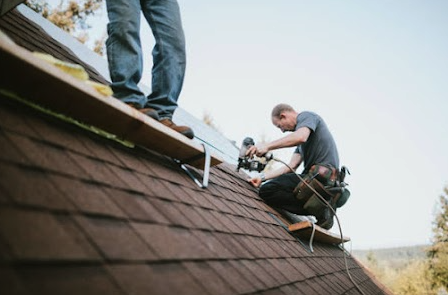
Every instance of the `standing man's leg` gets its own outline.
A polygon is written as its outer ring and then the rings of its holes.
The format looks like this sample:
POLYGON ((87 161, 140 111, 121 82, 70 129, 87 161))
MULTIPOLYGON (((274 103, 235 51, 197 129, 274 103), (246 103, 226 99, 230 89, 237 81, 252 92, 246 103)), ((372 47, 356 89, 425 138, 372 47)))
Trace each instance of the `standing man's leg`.
POLYGON ((186 66, 186 58, 185 39, 181 21, 180 10, 176 0, 141 0, 143 13, 151 28, 156 42, 152 52, 153 56, 152 83, 152 93, 148 96, 147 107, 157 110, 161 123, 184 135, 189 138, 193 138, 194 134, 193 130, 186 126, 178 126, 172 122, 174 112, 178 105, 177 103, 183 84, 186 66))
POLYGON ((114 96, 124 102, 132 104, 141 109, 145 104, 147 100, 144 94, 137 85, 140 81, 142 74, 142 52, 139 33, 140 31, 140 16, 141 8, 139 0, 107 0, 106 2, 109 20, 107 27, 108 33, 108 38, 106 42, 107 54, 109 65, 109 69, 112 82, 111 86, 114 92, 114 96))
POLYGON ((181 21, 180 10, 176 0, 141 0, 143 13, 151 28, 156 42, 152 52, 153 56, 152 81, 152 92, 148 97, 147 105, 153 109, 157 110, 161 119, 166 118, 171 119, 177 106, 177 101, 182 89, 186 66, 186 58, 185 39, 181 21))

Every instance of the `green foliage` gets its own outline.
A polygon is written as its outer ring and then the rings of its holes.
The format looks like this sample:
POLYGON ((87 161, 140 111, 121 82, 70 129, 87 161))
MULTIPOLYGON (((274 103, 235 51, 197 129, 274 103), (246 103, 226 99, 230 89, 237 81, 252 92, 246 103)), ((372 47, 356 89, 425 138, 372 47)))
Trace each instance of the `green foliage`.
POLYGON ((68 33, 73 33, 77 30, 81 30, 89 28, 86 22, 89 16, 94 15, 96 10, 100 9, 102 5, 103 0, 88 0, 68 1, 66 4, 63 0, 56 8, 51 8, 47 2, 40 0, 27 0, 26 4, 34 10, 68 33))
MULTIPOLYGON (((47 1, 39 0, 27 0, 25 3, 26 5, 63 30, 67 32, 76 38, 82 43, 85 43, 89 38, 88 30, 91 27, 87 24, 87 20, 91 17, 94 16, 97 11, 102 8, 103 0, 80 0, 62 1, 55 8, 51 7, 47 1)), ((101 55, 104 53, 104 47, 105 37, 103 37, 95 41, 93 50, 101 55)))
POLYGON ((446 187, 443 194, 440 196, 438 210, 435 220, 433 223, 433 244, 428 253, 429 261, 433 278, 433 285, 447 289, 448 289, 448 187, 446 187))
MULTIPOLYGON (((375 254, 377 251, 370 250, 365 257, 361 259, 365 265, 375 276, 378 280, 391 290, 393 294, 400 295, 437 295, 436 291, 431 283, 431 274, 429 270, 429 265, 426 259, 420 255, 412 258, 408 258, 405 263, 401 258, 398 263, 390 257, 396 257, 393 253, 394 250, 399 249, 404 252, 405 248, 394 248, 396 249, 381 250, 382 257, 380 260, 375 254), (386 251, 388 255, 383 255, 386 251)), ((423 252, 422 247, 418 248, 423 252)))
POLYGON ((439 211, 433 224, 434 228, 433 229, 434 236, 433 239, 435 244, 439 243, 448 242, 448 186, 444 188, 444 192, 439 198, 438 211, 439 211))
POLYGON ((367 263, 371 268, 377 269, 378 267, 378 262, 376 257, 373 251, 371 250, 367 253, 366 257, 367 263))
POLYGON ((411 263, 397 275, 395 279, 390 288, 394 294, 399 295, 436 295, 437 291, 433 287, 431 283, 431 277, 429 269, 429 265, 427 261, 415 261, 411 263))

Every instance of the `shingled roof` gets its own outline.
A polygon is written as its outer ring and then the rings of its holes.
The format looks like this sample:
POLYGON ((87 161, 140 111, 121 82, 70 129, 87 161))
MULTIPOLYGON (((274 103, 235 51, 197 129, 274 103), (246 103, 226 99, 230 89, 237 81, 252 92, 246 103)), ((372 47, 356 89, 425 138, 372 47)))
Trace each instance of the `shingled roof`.
MULTIPOLYGON (((208 189, 200 189, 170 158, 137 147, 131 148, 44 113, 18 101, 10 94, 15 89, 0 89, 0 290, 5 294, 253 294, 361 294, 347 275, 345 257, 351 276, 365 294, 389 294, 354 258, 341 251, 340 246, 315 243, 313 254, 302 241, 285 230, 281 217, 258 197, 257 191, 245 181, 245 174, 236 172, 234 165, 224 163, 212 168, 208 189)), ((56 56, 62 45, 50 46, 53 40, 14 10, 0 20, 0 29, 23 46, 35 46, 44 39, 45 51, 56 56)), ((64 59, 73 58, 68 51, 64 51, 64 59)), ((88 65, 78 62, 89 69, 88 65)))

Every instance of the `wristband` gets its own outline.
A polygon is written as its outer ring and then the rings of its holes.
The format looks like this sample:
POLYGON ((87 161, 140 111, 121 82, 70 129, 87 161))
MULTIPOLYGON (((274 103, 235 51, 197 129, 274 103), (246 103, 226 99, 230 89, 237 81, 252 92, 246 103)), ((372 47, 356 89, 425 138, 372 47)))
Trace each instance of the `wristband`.
POLYGON ((266 181, 266 178, 264 173, 263 172, 259 174, 259 178, 260 177, 262 182, 266 181))

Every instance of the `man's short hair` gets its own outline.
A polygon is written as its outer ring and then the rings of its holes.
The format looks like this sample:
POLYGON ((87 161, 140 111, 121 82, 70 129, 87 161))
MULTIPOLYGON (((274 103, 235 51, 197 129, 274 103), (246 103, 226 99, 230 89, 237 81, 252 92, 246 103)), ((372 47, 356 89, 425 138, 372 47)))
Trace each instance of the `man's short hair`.
POLYGON ((283 104, 279 104, 274 107, 271 114, 271 117, 275 117, 278 118, 282 112, 289 111, 295 111, 290 105, 281 103, 283 104))

